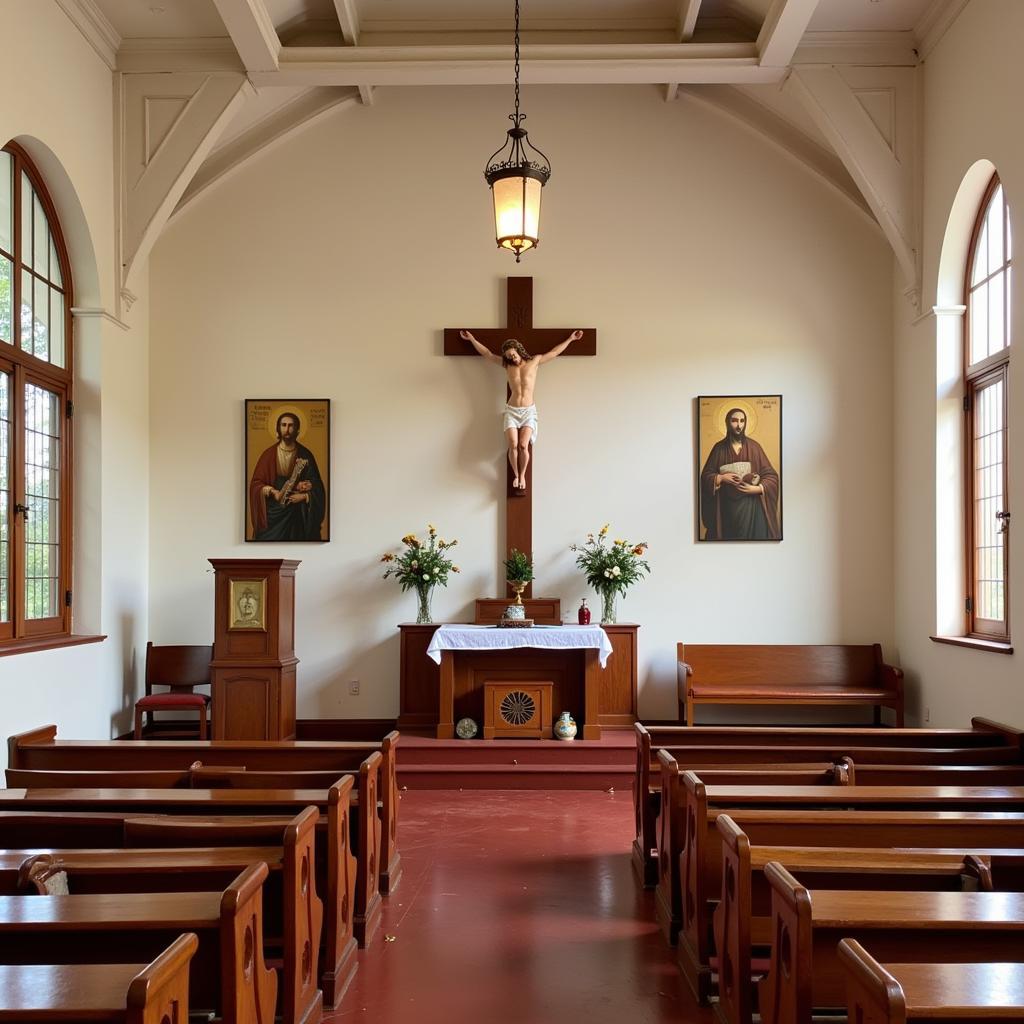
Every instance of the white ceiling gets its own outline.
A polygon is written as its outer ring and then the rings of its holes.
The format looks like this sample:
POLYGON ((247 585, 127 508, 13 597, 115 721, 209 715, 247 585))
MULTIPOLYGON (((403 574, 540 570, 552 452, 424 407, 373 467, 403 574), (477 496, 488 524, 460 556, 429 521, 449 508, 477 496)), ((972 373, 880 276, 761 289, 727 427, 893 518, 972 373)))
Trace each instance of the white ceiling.
MULTIPOLYGON (((375 33, 394 31, 470 32, 511 27, 513 6, 510 0, 354 0, 362 29, 375 33)), ((624 31, 672 31, 676 23, 681 0, 522 0, 522 24, 525 30, 582 31, 601 29, 624 31)), ((159 38, 222 37, 228 34, 212 0, 95 0, 122 38, 159 38)), ((808 28, 813 31, 911 31, 934 0, 820 0, 808 28)), ((263 0, 278 31, 292 35, 304 22, 336 24, 334 0, 263 0)), ((697 27, 725 18, 754 29, 763 21, 772 0, 703 0, 697 27)))

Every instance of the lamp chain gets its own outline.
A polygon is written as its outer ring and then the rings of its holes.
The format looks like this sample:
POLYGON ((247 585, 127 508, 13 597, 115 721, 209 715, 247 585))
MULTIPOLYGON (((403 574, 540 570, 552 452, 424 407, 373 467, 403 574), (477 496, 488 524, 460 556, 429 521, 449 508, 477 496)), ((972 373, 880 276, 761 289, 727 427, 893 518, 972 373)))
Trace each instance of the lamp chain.
POLYGON ((520 88, 519 84, 520 72, 520 37, 519 33, 520 15, 520 5, 519 0, 515 0, 515 23, 514 46, 514 69, 515 111, 514 124, 518 127, 520 123, 519 104, 520 106, 520 88))

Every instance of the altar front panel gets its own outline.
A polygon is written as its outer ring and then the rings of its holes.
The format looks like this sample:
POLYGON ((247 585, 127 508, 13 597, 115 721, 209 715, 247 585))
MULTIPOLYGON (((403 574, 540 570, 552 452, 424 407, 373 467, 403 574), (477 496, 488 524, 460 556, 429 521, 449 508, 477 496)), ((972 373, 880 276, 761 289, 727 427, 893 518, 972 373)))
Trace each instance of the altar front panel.
MULTIPOLYGON (((523 648, 514 650, 445 652, 452 658, 455 721, 468 716, 480 723, 483 716, 483 686, 486 679, 552 680, 554 715, 568 709, 579 724, 586 724, 585 650, 558 651, 523 648)), ((400 699, 399 729, 435 733, 440 711, 441 669, 425 653, 439 624, 401 624, 400 699)), ((637 719, 637 625, 625 623, 605 627, 614 648, 604 669, 595 668, 597 721, 589 724, 608 728, 630 728, 637 719)))

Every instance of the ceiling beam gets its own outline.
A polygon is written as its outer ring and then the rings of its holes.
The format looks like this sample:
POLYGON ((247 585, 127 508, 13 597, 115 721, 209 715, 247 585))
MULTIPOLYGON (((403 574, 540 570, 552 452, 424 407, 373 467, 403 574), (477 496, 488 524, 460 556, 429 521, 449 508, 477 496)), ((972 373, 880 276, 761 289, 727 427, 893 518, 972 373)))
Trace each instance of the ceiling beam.
POLYGON ((790 64, 818 4, 819 0, 774 0, 757 39, 757 47, 761 64, 767 67, 786 67, 790 64))
MULTIPOLYGON (((783 80, 785 68, 761 67, 754 43, 689 43, 685 44, 537 45, 524 48, 521 70, 522 82, 529 84, 772 84, 783 80)), ((250 79, 256 86, 421 85, 507 85, 509 77, 511 52, 509 46, 467 45, 457 46, 339 47, 281 47, 278 72, 250 72, 250 79)))
POLYGON ((678 37, 680 42, 687 42, 692 39, 701 5, 702 0, 679 0, 678 23, 678 37))
POLYGON ((356 0, 333 0, 345 44, 351 46, 357 46, 359 41, 359 21, 356 0))
POLYGON ((248 73, 277 71, 281 44, 268 11, 263 0, 213 0, 248 73))

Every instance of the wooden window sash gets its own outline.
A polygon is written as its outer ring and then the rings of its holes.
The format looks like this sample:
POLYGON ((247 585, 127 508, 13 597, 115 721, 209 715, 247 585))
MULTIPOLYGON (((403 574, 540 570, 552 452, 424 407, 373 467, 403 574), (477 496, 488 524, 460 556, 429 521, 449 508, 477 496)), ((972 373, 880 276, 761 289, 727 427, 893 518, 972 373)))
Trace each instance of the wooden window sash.
POLYGON ((41 178, 25 151, 12 142, 3 148, 14 156, 12 205, 14 253, 5 253, 14 266, 12 286, 13 309, 12 338, 0 340, 0 367, 11 374, 11 432, 10 445, 11 489, 9 497, 10 547, 9 622, 0 624, 0 649, 6 641, 13 648, 27 641, 71 635, 72 617, 64 597, 71 587, 73 557, 72 432, 69 412, 72 395, 74 357, 72 308, 73 284, 69 257, 53 202, 41 178), (25 577, 27 565, 25 517, 13 513, 14 504, 26 504, 26 387, 31 384, 56 394, 61 421, 60 440, 58 539, 56 615, 30 620, 26 614, 27 581, 25 577), (63 310, 64 367, 22 350, 20 331, 24 271, 61 295, 63 310), (43 209, 60 266, 62 285, 25 264, 22 234, 22 172, 30 182, 43 209))

